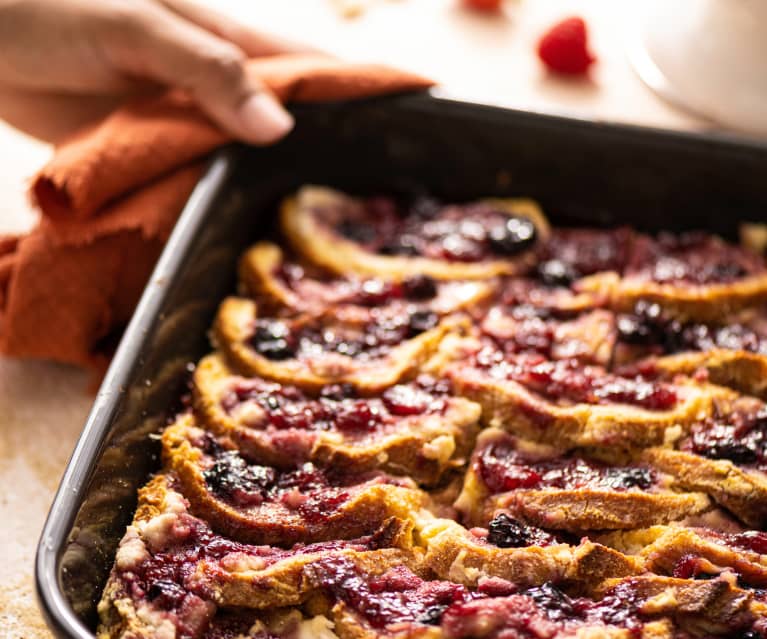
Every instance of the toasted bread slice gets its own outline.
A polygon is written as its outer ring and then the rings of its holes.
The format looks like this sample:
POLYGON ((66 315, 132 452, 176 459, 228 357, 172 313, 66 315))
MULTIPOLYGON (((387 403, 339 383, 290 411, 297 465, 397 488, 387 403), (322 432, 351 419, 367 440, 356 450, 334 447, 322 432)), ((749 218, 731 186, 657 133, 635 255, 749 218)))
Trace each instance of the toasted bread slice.
POLYGON ((739 467, 730 460, 718 459, 711 459, 689 452, 680 451, 659 447, 655 447, 642 452, 641 458, 664 472, 674 476, 678 484, 689 490, 701 491, 706 493, 748 525, 760 528, 767 526, 767 475, 760 470, 739 467))
POLYGON ((486 530, 468 530, 451 519, 423 519, 416 524, 418 540, 426 547, 425 563, 439 578, 446 579, 474 588, 483 580, 494 577, 510 581, 521 587, 537 586, 547 582, 565 585, 586 593, 590 586, 607 578, 638 574, 643 571, 643 562, 600 544, 584 539, 576 546, 547 539, 540 545, 535 543, 519 547, 500 547, 491 541, 486 530))
POLYGON ((488 199, 477 203, 484 208, 500 214, 528 220, 535 226, 536 240, 529 249, 509 256, 499 255, 490 250, 487 257, 478 261, 465 261, 442 259, 422 256, 386 255, 369 250, 364 245, 347 238, 336 230, 340 225, 357 224, 367 228, 376 220, 376 216, 367 213, 363 201, 324 187, 308 186, 283 202, 280 219, 282 230, 294 250, 307 260, 335 273, 375 276, 399 281, 418 273, 442 280, 485 279, 499 275, 519 274, 529 268, 535 260, 535 249, 549 234, 549 225, 536 203, 527 199, 488 199))
POLYGON ((327 272, 287 261, 280 247, 268 242, 260 242, 248 250, 240 260, 239 275, 246 292, 260 300, 268 310, 286 309, 294 313, 310 312, 319 313, 332 304, 343 311, 345 307, 362 307, 358 310, 371 309, 383 304, 415 305, 422 309, 444 315, 469 308, 475 308, 491 296, 497 287, 494 281, 466 281, 436 280, 424 275, 417 275, 395 282, 384 279, 346 274, 342 277, 331 275, 327 272))
POLYGON ((763 589, 767 582, 767 533, 756 531, 746 531, 738 533, 725 533, 705 528, 676 526, 654 526, 644 529, 609 533, 598 537, 603 543, 624 553, 635 556, 643 560, 648 570, 660 574, 691 578, 704 578, 729 573, 736 574, 740 583, 763 589))
POLYGON ((466 399, 449 395, 446 383, 430 378, 420 378, 405 385, 397 385, 386 390, 380 398, 338 397, 334 395, 315 398, 290 385, 285 386, 256 378, 247 379, 236 375, 219 355, 210 355, 201 360, 194 373, 193 398, 195 409, 202 423, 213 432, 230 437, 244 453, 271 465, 292 466, 299 460, 313 461, 351 472, 378 468, 396 474, 406 474, 418 482, 429 485, 437 483, 443 474, 464 464, 473 446, 481 410, 478 405, 466 399))
POLYGON ((215 534, 206 522, 189 514, 187 501, 176 489, 176 479, 171 475, 159 475, 139 492, 139 507, 118 548, 114 565, 98 607, 101 620, 99 637, 145 638, 176 635, 176 628, 185 628, 190 636, 202 634, 212 621, 219 608, 233 607, 264 610, 301 604, 313 593, 313 586, 306 578, 305 569, 320 558, 346 557, 374 575, 397 565, 406 565, 417 571, 422 561, 420 552, 412 547, 411 523, 390 519, 373 535, 355 540, 298 546, 290 550, 242 544, 215 534))
POLYGON ((251 343, 257 330, 258 308, 253 301, 240 298, 228 298, 221 304, 214 328, 214 340, 236 368, 245 373, 315 391, 332 384, 351 384, 362 393, 375 393, 417 373, 420 364, 430 356, 447 333, 460 327, 466 320, 450 317, 440 320, 434 314, 382 317, 374 321, 369 318, 362 323, 341 321, 328 317, 303 316, 289 320, 274 318, 260 318, 268 324, 269 335, 261 343, 262 353, 251 343), (262 354, 267 348, 271 350, 268 357, 262 354))
POLYGON ((192 512, 210 522, 213 528, 235 539, 249 543, 287 546, 336 539, 350 539, 374 532, 390 517, 406 519, 426 505, 427 497, 409 478, 397 478, 375 471, 365 474, 341 473, 307 463, 290 470, 280 470, 246 460, 226 438, 214 438, 197 427, 191 415, 183 415, 163 433, 163 458, 165 465, 177 475, 182 493, 190 501, 192 512))
POLYGON ((705 511, 710 507, 710 501, 704 493, 677 492, 671 489, 672 478, 645 464, 609 465, 552 447, 523 441, 499 429, 488 429, 481 433, 469 468, 465 477, 463 490, 455 505, 466 521, 473 525, 485 525, 500 511, 544 529, 563 530, 577 533, 607 529, 628 529, 676 520, 705 511))
POLYGON ((572 360, 550 361, 536 355, 507 356, 486 345, 477 350, 476 339, 449 336, 426 367, 444 374, 451 380, 457 393, 479 403, 482 407, 483 424, 503 428, 519 436, 567 448, 580 447, 610 447, 627 451, 665 443, 681 436, 686 427, 711 415, 716 401, 730 401, 738 395, 729 389, 683 379, 670 383, 611 375, 599 367, 583 366, 572 360), (558 390, 564 384, 573 386, 573 398, 558 390))

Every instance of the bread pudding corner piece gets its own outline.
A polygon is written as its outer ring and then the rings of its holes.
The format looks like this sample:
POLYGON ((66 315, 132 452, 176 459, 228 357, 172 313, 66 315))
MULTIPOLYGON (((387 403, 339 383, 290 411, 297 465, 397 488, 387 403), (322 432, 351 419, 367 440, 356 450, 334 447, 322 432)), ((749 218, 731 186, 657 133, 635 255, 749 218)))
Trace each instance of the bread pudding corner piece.
POLYGON ((189 514, 187 501, 176 489, 176 479, 171 475, 159 475, 139 491, 139 507, 118 548, 114 564, 98 608, 100 619, 99 637, 105 639, 149 639, 188 636, 202 636, 217 623, 217 613, 234 608, 260 613, 276 608, 300 605, 315 592, 305 575, 306 568, 320 559, 344 557, 371 574, 379 574, 394 566, 405 565, 417 572, 421 571, 422 553, 412 546, 412 523, 391 518, 372 535, 352 540, 295 546, 289 549, 242 544, 214 533, 206 522, 189 514))
POLYGON ((315 397, 292 385, 283 385, 258 378, 243 378, 232 371, 220 355, 215 354, 202 358, 194 373, 193 398, 195 410, 206 427, 215 433, 230 437, 243 452, 268 464, 282 467, 295 465, 298 460, 312 461, 350 472, 377 469, 410 476, 419 483, 433 486, 447 472, 463 464, 471 452, 478 429, 480 406, 466 399, 453 396, 447 381, 425 376, 388 388, 378 397, 359 397, 351 387, 327 386, 315 397))
POLYGON ((416 537, 426 548, 425 562, 438 577, 476 588, 481 582, 490 578, 498 578, 510 581, 521 587, 539 586, 544 583, 565 584, 584 593, 594 584, 608 578, 642 573, 643 561, 625 555, 609 547, 584 539, 574 546, 543 530, 513 520, 504 515, 499 515, 488 528, 468 530, 453 520, 436 518, 416 522, 416 537))
POLYGON ((643 529, 613 532, 597 536, 599 541, 621 552, 642 559, 649 572, 681 578, 708 579, 722 575, 744 586, 763 589, 767 584, 767 533, 755 530, 734 530, 727 532, 699 526, 659 525, 643 529))
POLYGON ((445 335, 466 325, 467 319, 452 315, 441 320, 435 313, 417 311, 389 316, 384 311, 361 322, 352 322, 336 319, 330 312, 320 317, 306 315, 291 319, 261 318, 256 302, 240 298, 227 298, 221 305, 214 326, 215 342, 237 368, 246 373, 315 391, 332 384, 351 384, 362 393, 375 393, 415 374, 420 366, 431 354, 445 335))
POLYGON ((307 186, 283 202, 280 219, 283 233, 296 252, 309 261, 336 273, 374 276, 399 281, 418 273, 442 280, 479 279, 524 272, 534 263, 536 250, 549 234, 548 223, 536 203, 525 199, 487 199, 470 204, 442 206, 430 201, 417 203, 404 216, 392 200, 381 198, 356 199, 325 187, 307 186))
POLYGON ((385 305, 411 305, 425 311, 433 311, 440 316, 475 307, 489 298, 497 289, 497 281, 462 280, 437 280, 426 275, 413 274, 399 281, 378 277, 347 273, 335 275, 316 267, 287 260, 280 247, 269 242, 260 242, 247 251, 240 260, 239 275, 244 294, 255 297, 267 310, 320 313, 332 305, 349 314, 369 312, 373 307, 385 305))
POLYGON ((676 520, 710 509, 710 501, 704 493, 680 493, 671 489, 672 478, 645 464, 627 464, 609 465, 549 446, 521 440, 499 429, 488 429, 481 433, 464 482, 464 488, 455 505, 466 521, 474 525, 486 525, 499 511, 543 529, 568 531, 575 533, 608 529, 628 529, 676 520))
POLYGON ((507 355, 493 348, 485 347, 474 353, 464 353, 463 360, 443 365, 442 370, 459 394, 479 403, 482 407, 482 422, 488 425, 500 427, 520 436, 566 448, 579 447, 612 447, 616 449, 629 450, 661 444, 682 434, 689 424, 707 417, 712 412, 714 399, 734 396, 730 390, 681 378, 672 382, 634 377, 624 377, 606 372, 602 367, 585 365, 573 359, 552 361, 535 354, 507 355))
POLYGON ((196 427, 193 416, 187 414, 182 416, 163 433, 163 464, 175 473, 179 480, 181 493, 190 501, 193 512, 209 521, 213 527, 238 540, 251 543, 290 546, 294 544, 353 538, 372 533, 391 517, 407 519, 427 504, 427 496, 408 478, 397 478, 377 471, 350 474, 308 463, 298 463, 291 469, 276 469, 247 459, 225 438, 216 438, 196 427))
POLYGON ((662 234, 656 238, 646 236, 638 237, 635 241, 623 276, 613 292, 613 307, 619 310, 630 311, 639 302, 660 304, 667 313, 681 320, 713 321, 749 306, 754 306, 767 301, 767 268, 763 257, 747 248, 730 244, 715 235, 699 232, 690 232, 679 235, 662 234))

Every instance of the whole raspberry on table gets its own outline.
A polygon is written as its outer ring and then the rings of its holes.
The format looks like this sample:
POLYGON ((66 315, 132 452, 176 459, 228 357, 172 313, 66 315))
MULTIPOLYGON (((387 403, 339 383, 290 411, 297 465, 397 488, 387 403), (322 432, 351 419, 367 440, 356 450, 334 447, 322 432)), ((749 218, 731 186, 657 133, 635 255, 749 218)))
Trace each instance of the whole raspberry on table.
POLYGON ((462 0, 462 4, 467 8, 482 11, 492 12, 500 9, 503 0, 462 0))
POLYGON ((552 71, 565 74, 576 75, 584 74, 596 60, 588 48, 588 41, 586 25, 583 19, 579 17, 570 17, 556 24, 544 34, 538 44, 537 53, 542 62, 552 71))

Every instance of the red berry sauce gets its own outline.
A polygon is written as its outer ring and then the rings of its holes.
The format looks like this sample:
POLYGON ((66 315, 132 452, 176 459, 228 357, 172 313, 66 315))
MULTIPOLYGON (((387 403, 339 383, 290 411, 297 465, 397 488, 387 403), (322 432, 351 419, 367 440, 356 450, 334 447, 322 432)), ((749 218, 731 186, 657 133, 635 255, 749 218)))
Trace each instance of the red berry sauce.
POLYGON ((391 387, 375 398, 358 398, 352 386, 336 385, 324 387, 317 398, 307 395, 297 387, 270 382, 258 378, 238 379, 221 399, 222 409, 231 414, 240 404, 253 401, 264 411, 266 422, 263 427, 281 430, 328 431, 340 431, 348 436, 367 436, 395 425, 399 420, 413 416, 444 413, 451 389, 448 382, 423 375, 412 382, 391 387))
POLYGON ((533 223, 524 216, 511 216, 486 203, 475 203, 463 205, 442 205, 430 199, 416 200, 410 207, 400 207, 390 198, 370 198, 365 202, 363 211, 359 211, 355 217, 348 217, 334 228, 337 233, 360 244, 369 251, 383 255, 416 256, 460 262, 476 262, 481 260, 514 256, 532 247, 536 241, 537 231, 533 223))
POLYGON ((744 248, 727 243, 716 236, 701 232, 689 232, 675 235, 663 233, 656 238, 640 237, 635 242, 631 257, 626 269, 626 275, 661 283, 674 284, 687 283, 697 285, 719 284, 730 283, 747 276, 765 273, 764 259, 744 248))
POLYGON ((497 350, 485 347, 475 355, 475 363, 479 368, 487 370, 493 378, 518 382, 530 390, 553 401, 564 400, 575 403, 600 404, 627 404, 650 410, 668 410, 674 407, 679 399, 673 386, 659 381, 652 381, 638 377, 623 377, 607 373, 600 367, 583 365, 576 359, 566 359, 551 361, 540 355, 526 354, 508 356, 497 350))
POLYGON ((694 453, 712 459, 722 459, 731 461, 737 465, 767 470, 767 408, 755 403, 752 410, 737 410, 692 425, 689 436, 678 445, 681 450, 694 453))
POLYGON ((574 456, 560 456, 553 458, 534 458, 518 450, 511 436, 492 443, 475 454, 475 468, 489 490, 494 494, 523 489, 544 489, 549 488, 569 490, 584 488, 613 490, 620 492, 632 489, 648 490, 658 481, 654 469, 640 465, 612 466, 574 456))

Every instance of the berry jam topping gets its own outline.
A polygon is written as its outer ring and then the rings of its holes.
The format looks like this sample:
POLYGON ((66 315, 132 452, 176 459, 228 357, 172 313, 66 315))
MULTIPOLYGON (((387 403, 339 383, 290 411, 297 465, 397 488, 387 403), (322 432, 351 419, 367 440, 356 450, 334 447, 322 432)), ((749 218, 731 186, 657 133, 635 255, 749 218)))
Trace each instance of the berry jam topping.
POLYGON ((651 468, 639 466, 609 466, 593 461, 571 456, 536 459, 526 455, 514 447, 513 437, 490 444, 476 456, 476 469, 487 487, 493 494, 522 489, 544 489, 549 488, 569 490, 585 488, 592 489, 607 489, 620 492, 632 489, 649 490, 657 481, 657 476, 651 468))
POLYGON ((689 283, 699 285, 729 283, 750 275, 764 272, 765 266, 762 258, 744 248, 729 244, 715 236, 701 232, 689 232, 678 235, 660 234, 657 239, 646 237, 638 238, 634 245, 633 253, 626 270, 626 274, 660 283, 689 283))
POLYGON ((543 530, 520 522, 503 513, 499 513, 492 519, 488 525, 487 541, 501 548, 518 548, 530 546, 546 546, 558 543, 557 537, 543 530))
POLYGON ((464 262, 474 262, 486 259, 514 256, 532 247, 537 237, 537 228, 527 217, 508 214, 488 204, 478 203, 464 205, 442 206, 432 201, 417 200, 409 207, 399 209, 391 199, 369 198, 357 220, 346 219, 335 227, 336 231, 348 239, 363 245, 367 250, 384 255, 415 256, 464 262))
POLYGON ((696 323, 683 323, 677 320, 664 317, 660 305, 652 303, 639 302, 632 313, 618 316, 616 324, 620 341, 627 344, 649 347, 659 354, 686 351, 706 351, 715 349, 738 350, 767 354, 767 333, 764 326, 756 323, 752 325, 734 322, 719 326, 696 323))
POLYGON ((476 354, 475 361, 478 367, 487 370, 492 377, 518 382, 532 391, 552 400, 564 400, 575 403, 604 404, 608 403, 629 404, 649 410, 668 410, 674 407, 679 399, 673 386, 659 381, 651 381, 638 377, 623 377, 607 373, 601 368, 594 366, 585 366, 575 359, 548 360, 543 356, 531 354, 507 355, 493 348, 485 347, 476 354))
POLYGON ((433 328, 439 323, 439 317, 434 313, 424 309, 408 308, 396 313, 387 312, 386 308, 375 308, 370 311, 370 320, 365 324, 331 324, 321 321, 293 322, 271 319, 257 319, 250 342, 256 352, 268 359, 275 361, 295 358, 300 359, 311 359, 326 353, 335 353, 365 361, 385 356, 392 348, 433 328))
POLYGON ((620 228, 608 231, 592 229, 554 229, 542 250, 541 260, 536 268, 536 277, 547 286, 569 286, 577 279, 600 272, 609 271, 624 271, 625 259, 634 236, 630 229, 620 228))
POLYGON ((690 436, 681 443, 680 449, 698 454, 711 459, 725 459, 739 465, 752 465, 762 469, 767 469, 767 408, 763 407, 757 410, 736 410, 725 416, 717 417, 692 425, 690 436))
POLYGON ((303 299, 314 299, 326 303, 351 304, 373 307, 386 304, 394 300, 421 301, 429 300, 438 294, 438 286, 436 281, 426 275, 415 275, 398 282, 387 281, 375 278, 365 279, 332 279, 324 278, 320 275, 309 277, 304 268, 297 264, 285 263, 278 268, 275 275, 284 285, 292 290, 303 299))
POLYGON ((638 611, 640 602, 630 582, 623 582, 598 602, 590 599, 570 597, 550 583, 511 596, 490 598, 479 598, 463 603, 455 604, 446 610, 442 622, 442 628, 446 636, 452 639, 500 639, 519 638, 552 639, 575 636, 578 629, 587 626, 613 626, 626 629, 632 636, 640 634, 644 623, 638 611))
POLYGON ((350 498, 350 493, 356 486, 369 482, 397 482, 373 473, 362 475, 346 476, 329 469, 321 469, 308 462, 294 470, 284 471, 249 463, 236 451, 209 450, 212 463, 203 473, 207 485, 212 492, 236 507, 246 509, 260 506, 265 503, 278 503, 312 523, 320 523, 326 520, 350 498))
POLYGON ((363 618, 374 628, 384 628, 393 624, 410 622, 428 625, 438 625, 446 609, 453 604, 466 601, 476 596, 461 585, 443 581, 425 581, 403 566, 398 566, 379 576, 365 575, 350 559, 339 557, 330 559, 321 559, 311 566, 311 578, 335 600, 343 603, 363 618))
POLYGON ((309 397, 296 387, 281 385, 256 378, 239 380, 222 398, 221 405, 226 412, 232 414, 245 403, 253 402, 264 412, 266 422, 263 426, 281 430, 292 429, 312 431, 324 431, 337 430, 348 436, 365 436, 394 424, 398 418, 427 414, 443 413, 447 405, 446 396, 450 391, 449 382, 421 376, 413 382, 393 386, 385 391, 380 398, 356 398, 354 389, 347 385, 334 385, 323 387, 318 398, 309 397))

